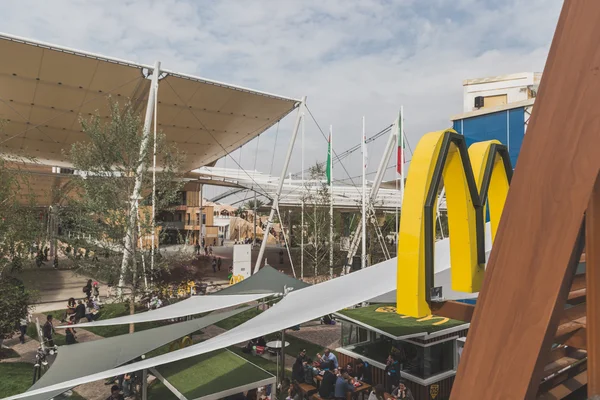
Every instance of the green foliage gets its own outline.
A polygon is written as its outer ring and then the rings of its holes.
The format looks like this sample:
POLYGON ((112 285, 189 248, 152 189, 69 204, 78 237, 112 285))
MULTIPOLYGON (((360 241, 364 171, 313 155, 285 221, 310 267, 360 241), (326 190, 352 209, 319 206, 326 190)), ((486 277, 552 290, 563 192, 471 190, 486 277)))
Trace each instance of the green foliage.
MULTIPOLYGON (((152 216, 151 205, 153 182, 152 170, 154 145, 152 135, 145 141, 143 135, 143 122, 131 104, 112 103, 111 108, 111 119, 106 122, 97 115, 81 122, 83 132, 87 140, 75 143, 66 155, 79 173, 75 176, 69 189, 60 194, 67 206, 62 209, 61 218, 65 231, 76 234, 62 239, 75 251, 70 253, 76 267, 99 278, 115 283, 121 276, 122 253, 131 254, 124 278, 125 284, 135 288, 142 281, 144 265, 149 263, 150 256, 148 247, 152 233, 152 216), (141 198, 135 200, 140 206, 138 213, 132 216, 132 196, 137 179, 141 184, 141 198), (132 249, 126 249, 125 237, 128 231, 134 231, 133 243, 139 243, 132 249), (140 244, 146 248, 145 254, 138 249, 140 244), (83 254, 77 255, 80 248, 84 248, 83 254)), ((159 132, 156 139, 157 155, 156 191, 156 210, 168 211, 177 198, 182 182, 179 169, 183 158, 175 146, 168 143, 164 134, 159 132)), ((166 266, 161 257, 155 257, 155 271, 166 266)))
POLYGON ((0 338, 7 338, 12 336, 18 328, 19 319, 27 315, 29 308, 28 304, 32 303, 32 297, 30 292, 26 290, 21 281, 12 277, 5 277, 0 279, 0 338))
POLYGON ((35 208, 35 198, 31 189, 28 174, 24 169, 26 161, 33 164, 34 160, 7 160, 0 157, 0 277, 8 275, 12 271, 21 269, 29 254, 33 242, 39 245, 44 240, 45 234, 40 218, 40 211, 35 208))

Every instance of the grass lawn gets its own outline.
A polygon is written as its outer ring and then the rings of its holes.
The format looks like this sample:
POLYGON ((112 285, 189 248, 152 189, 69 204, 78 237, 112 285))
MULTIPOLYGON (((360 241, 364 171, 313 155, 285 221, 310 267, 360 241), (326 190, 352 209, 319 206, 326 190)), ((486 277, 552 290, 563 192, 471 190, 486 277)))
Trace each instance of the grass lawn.
POLYGON ((8 348, 0 348, 0 360, 5 359, 13 358, 17 358, 20 356, 19 355, 15 350, 8 348))
MULTIPOLYGON (((245 385, 272 377, 271 375, 256 366, 249 363, 235 354, 226 350, 220 350, 213 352, 193 357, 158 367, 157 370, 176 388, 188 399, 193 399, 221 392, 231 388, 245 385)), ((154 393, 150 398, 157 399, 165 397, 156 397, 154 393)), ((156 391, 162 394, 162 390, 157 386, 156 391)))
POLYGON ((461 321, 436 317, 430 319, 422 318, 419 319, 411 317, 400 315, 395 312, 395 307, 376 305, 366 307, 342 310, 337 313, 354 320, 387 333, 393 336, 398 337, 424 332, 431 333, 465 324, 465 322, 461 321))
POLYGON ((0 383, 0 395, 6 397, 24 392, 32 385, 33 371, 33 365, 28 363, 0 363, 0 383))
MULTIPOLYGON (((104 305, 100 312, 99 319, 107 319, 129 315, 129 303, 115 303, 104 305)), ((129 333, 129 324, 124 325, 104 326, 81 328, 103 337, 111 337, 129 333)), ((155 327, 162 326, 161 320, 136 324, 135 325, 135 331, 141 331, 155 327)), ((50 312, 49 314, 53 315, 55 325, 64 318, 65 309, 50 312)), ((35 333, 35 324, 30 324, 28 331, 28 336, 38 339, 35 333)), ((58 345, 64 345, 64 336, 57 334, 55 337, 55 343, 58 345)), ((144 311, 146 308, 139 308, 136 312, 144 311)), ((81 322, 87 322, 84 318, 81 322)), ((46 323, 40 320, 40 324, 46 323)))

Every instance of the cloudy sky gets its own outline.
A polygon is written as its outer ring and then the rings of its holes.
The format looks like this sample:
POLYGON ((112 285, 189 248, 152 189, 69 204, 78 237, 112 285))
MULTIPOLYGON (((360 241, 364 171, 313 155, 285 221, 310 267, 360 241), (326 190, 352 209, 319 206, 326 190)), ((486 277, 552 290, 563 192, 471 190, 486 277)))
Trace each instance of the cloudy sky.
MULTIPOLYGON (((335 151, 340 152, 360 142, 361 116, 366 117, 369 135, 391 123, 400 106, 404 105, 408 140, 413 147, 423 133, 449 127, 449 116, 462 112, 462 83, 463 79, 519 72, 542 71, 562 2, 558 0, 510 0, 500 1, 466 0, 300 0, 228 1, 162 0, 158 1, 108 0, 93 2, 82 0, 22 0, 3 3, 0 19, 0 31, 56 44, 149 64, 159 59, 165 68, 292 97, 308 96, 308 106, 323 129, 334 126, 335 151)), ((258 149, 255 141, 231 154, 246 168, 269 172, 274 154, 273 173, 279 174, 290 135, 292 116, 280 123, 277 143, 275 147, 276 128, 261 135, 258 149)), ((305 142, 306 166, 326 157, 326 143, 314 123, 307 121, 305 142)), ((369 147, 371 162, 368 170, 373 172, 384 144, 383 138, 369 147)), ((346 168, 352 176, 360 173, 360 156, 358 152, 346 160, 346 168)), ((300 153, 298 145, 289 172, 300 171, 300 153)), ((218 165, 234 167, 234 162, 222 160, 218 165)), ((347 178, 346 173, 338 168, 336 178, 347 178)))

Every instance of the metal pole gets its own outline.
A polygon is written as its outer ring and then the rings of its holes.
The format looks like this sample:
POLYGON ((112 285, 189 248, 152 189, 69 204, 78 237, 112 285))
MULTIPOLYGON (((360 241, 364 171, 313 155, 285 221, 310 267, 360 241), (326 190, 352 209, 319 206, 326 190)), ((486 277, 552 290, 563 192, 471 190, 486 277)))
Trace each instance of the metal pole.
POLYGON ((200 230, 198 235, 200 243, 203 238, 205 241, 205 246, 208 245, 208 241, 205 237, 204 231, 203 216, 203 185, 201 184, 199 188, 199 228, 200 230))
POLYGON ((135 243, 134 238, 137 225, 137 217, 138 207, 134 200, 139 198, 141 193, 143 173, 146 163, 145 157, 147 153, 155 99, 158 82, 158 77, 160 73, 160 62, 157 61, 154 66, 147 105, 145 118, 140 147, 140 159, 136 172, 133 192, 131 198, 131 202, 129 214, 129 222, 126 235, 124 241, 124 250, 117 292, 119 298, 122 297, 122 290, 125 284, 125 275, 130 262, 135 253, 135 243))
MULTIPOLYGON (((373 183, 370 193, 369 198, 370 203, 374 203, 376 201, 379 189, 389 162, 390 157, 392 156, 394 147, 397 145, 397 135, 396 130, 392 128, 383 153, 383 157, 380 161, 373 183)), ((358 249, 359 242, 362 232, 362 222, 356 228, 347 257, 349 264, 351 262, 358 249)))
POLYGON ((147 384, 147 369, 144 369, 142 373, 142 380, 141 384, 142 394, 142 400, 147 400, 148 385, 147 384))
POLYGON ((282 382, 284 378, 285 380, 285 330, 284 328, 281 332, 281 347, 280 351, 281 361, 281 376, 282 382))
POLYGON ((302 125, 301 148, 301 181, 302 189, 304 192, 302 195, 301 204, 301 279, 304 279, 304 224, 305 202, 304 173, 304 147, 305 125, 305 115, 303 111, 302 116, 302 125))
POLYGON ((258 255, 253 273, 257 273, 261 265, 262 260, 265 251, 269 233, 273 222, 274 217, 279 201, 282 189, 289 165, 295 142, 300 125, 301 117, 301 112, 300 108, 303 108, 306 101, 306 97, 303 97, 300 103, 298 112, 287 153, 279 180, 278 187, 273 200, 265 231, 264 232, 260 250, 258 255))
POLYGON ((329 164, 330 176, 330 183, 329 187, 330 195, 330 221, 329 244, 329 259, 330 279, 334 278, 333 277, 333 260, 334 254, 333 232, 334 228, 333 215, 333 128, 330 124, 330 139, 329 152, 330 150, 329 158, 330 166, 329 164))
POLYGON ((365 119, 363 115, 362 124, 362 189, 362 248, 361 269, 365 269, 366 265, 366 210, 366 165, 367 159, 365 119))
POLYGON ((401 135, 400 139, 402 155, 402 170, 400 183, 401 191, 401 202, 403 205, 404 189, 404 168, 405 158, 404 149, 405 145, 404 140, 405 142, 404 127, 404 117, 403 106, 401 106, 400 115, 401 128, 399 134, 401 135))
POLYGON ((284 241, 287 251, 290 262, 290 264, 293 274, 294 278, 296 278, 296 273, 294 267, 293 262, 290 251, 290 245, 289 247, 288 242, 283 225, 283 220, 281 216, 279 208, 277 210, 277 214, 281 224, 281 229, 284 239, 284 241))
POLYGON ((155 93, 154 100, 154 108, 153 147, 153 173, 152 180, 153 184, 152 191, 152 227, 151 250, 151 270, 154 271, 154 266, 155 256, 154 254, 156 230, 156 168, 157 146, 157 112, 158 98, 157 94, 158 90, 158 79, 156 85, 154 89, 155 93))
MULTIPOLYGON (((148 286, 146 271, 146 267, 143 250, 144 248, 144 236, 142 235, 141 226, 138 217, 137 225, 138 231, 138 235, 140 247, 142 250, 141 257, 143 269, 144 281, 144 285, 147 292, 148 286)), ((136 208, 137 206, 139 209, 139 204, 138 199, 135 200, 136 204, 136 208)))
POLYGON ((318 274, 318 238, 317 223, 316 200, 314 204, 313 215, 313 235, 315 255, 314 264, 314 271, 315 281, 318 274))

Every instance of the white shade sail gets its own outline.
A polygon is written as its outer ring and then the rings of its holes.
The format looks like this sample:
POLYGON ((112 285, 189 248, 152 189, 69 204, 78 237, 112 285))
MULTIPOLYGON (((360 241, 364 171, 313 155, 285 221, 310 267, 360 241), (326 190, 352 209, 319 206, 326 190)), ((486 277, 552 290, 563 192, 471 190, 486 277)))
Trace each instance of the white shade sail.
POLYGON ((80 328, 95 326, 109 326, 171 319, 208 312, 221 309, 232 307, 261 299, 272 295, 272 293, 257 294, 232 295, 222 296, 194 296, 180 302, 154 310, 142 313, 92 322, 70 325, 57 326, 56 328, 67 328, 69 327, 80 328))
MULTIPOLYGON (((69 167, 64 151, 68 153, 72 144, 85 139, 79 120, 97 113, 103 120, 110 117, 109 100, 122 103, 130 100, 135 110, 143 113, 147 104, 153 66, 145 65, 48 44, 0 33, 0 120, 7 121, 0 136, 0 153, 36 157, 39 163, 69 167)), ((188 171, 214 162, 257 136, 285 116, 299 104, 298 100, 161 69, 158 93, 157 126, 166 134, 167 140, 186 153, 183 170, 188 171)), ((168 60, 162 60, 164 65, 168 65, 168 60)))
MULTIPOLYGON (((271 308, 252 319, 220 335, 201 343, 157 357, 99 373, 92 374, 44 388, 9 397, 4 400, 21 399, 49 391, 72 387, 132 371, 145 369, 221 349, 294 326, 369 300, 395 291, 397 282, 397 259, 394 258, 366 268, 319 284, 292 291, 271 308)), ((436 277, 441 273, 450 271, 449 256, 441 253, 449 250, 449 243, 447 239, 436 243, 436 277), (447 263, 442 262, 447 257, 447 263)))

